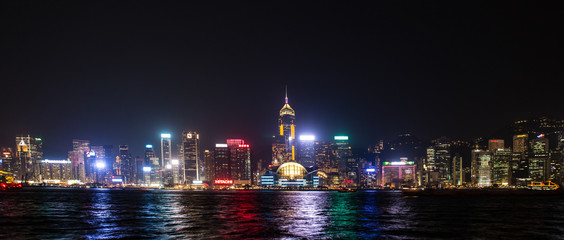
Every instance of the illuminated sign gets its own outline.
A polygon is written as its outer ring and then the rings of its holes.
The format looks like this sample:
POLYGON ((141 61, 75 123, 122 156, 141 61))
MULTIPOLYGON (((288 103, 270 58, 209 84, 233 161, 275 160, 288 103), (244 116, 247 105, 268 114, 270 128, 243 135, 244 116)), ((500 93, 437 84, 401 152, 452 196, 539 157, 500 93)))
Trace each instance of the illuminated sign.
POLYGON ((161 133, 161 138, 171 138, 171 134, 167 133, 161 133))
POLYGON ((352 180, 346 180, 345 178, 344 183, 354 183, 354 181, 352 180))
POLYGON ((518 135, 515 137, 519 138, 523 138, 528 136, 525 134, 523 135, 518 135))
POLYGON ((42 141, 42 139, 40 138, 35 138, 36 141, 42 141))
POLYGON ((40 162, 47 163, 62 164, 69 164, 72 162, 68 160, 50 160, 46 159, 44 160, 43 160, 40 162))
POLYGON ((299 140, 304 141, 313 141, 315 140, 315 136, 313 135, 300 135, 299 138, 299 140))
POLYGON ((123 179, 119 178, 113 178, 111 181, 115 183, 122 183, 123 181, 123 179))
POLYGON ((191 139, 192 138, 192 134, 187 134, 187 138, 191 139))
POLYGON ((373 172, 377 171, 373 168, 370 168, 366 169, 366 172, 373 172))
POLYGON ((149 144, 148 145, 147 143, 146 148, 153 148, 153 145, 149 144))
POLYGON ((179 160, 173 159, 175 160, 171 160, 172 165, 179 165, 179 160))
POLYGON ((228 147, 228 145, 223 143, 218 143, 214 146, 217 148, 221 147, 224 148, 228 147))
POLYGON ((203 184, 203 181, 195 180, 193 180, 192 184, 196 185, 200 185, 203 184))
POLYGON ((334 136, 334 140, 348 140, 348 136, 334 136))
POLYGON ((498 140, 490 140, 490 142, 496 143, 500 141, 498 140))
POLYGON ((414 165, 414 162, 413 161, 410 161, 406 162, 383 162, 383 165, 390 166, 388 165, 395 166, 410 165, 414 165))
POLYGON ((143 167, 143 172, 149 172, 153 169, 151 167, 143 167))
POLYGON ((215 184, 222 185, 229 185, 233 184, 233 180, 220 179, 216 179, 214 182, 215 184))
POLYGON ((9 152, 3 152, 3 155, 8 156, 12 154, 9 152))
POLYGON ((166 169, 172 169, 172 165, 170 164, 168 164, 164 167, 166 167, 166 169))
POLYGON ((541 134, 537 136, 537 138, 541 138, 545 137, 545 134, 541 134))
POLYGON ((95 157, 96 155, 94 151, 90 151, 88 154, 88 157, 95 157))
POLYGON ((76 184, 80 184, 82 182, 79 180, 69 180, 66 182, 70 185, 76 184))
POLYGON ((240 143, 239 148, 249 148, 249 144, 241 144, 240 143))

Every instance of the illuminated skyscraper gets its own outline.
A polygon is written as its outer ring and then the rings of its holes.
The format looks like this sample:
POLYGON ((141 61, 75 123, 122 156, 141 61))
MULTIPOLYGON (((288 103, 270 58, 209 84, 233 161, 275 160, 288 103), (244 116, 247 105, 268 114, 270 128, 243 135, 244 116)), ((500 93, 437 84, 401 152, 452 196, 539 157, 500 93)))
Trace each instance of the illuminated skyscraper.
POLYGON ((311 135, 301 135, 299 138, 299 163, 303 165, 303 166, 307 168, 315 165, 315 136, 311 135))
POLYGON ((492 177, 492 184, 496 184, 499 186, 508 186, 510 182, 511 173, 510 169, 510 165, 512 158, 512 153, 511 149, 499 148, 493 152, 492 177))
POLYGON ((183 174, 182 179, 184 184, 191 184, 195 180, 200 180, 200 170, 199 172, 200 164, 199 135, 197 132, 185 131, 182 134, 182 149, 184 165, 183 174))
POLYGON ((297 150, 295 146, 296 139, 295 112, 288 103, 287 90, 286 92, 285 103, 280 111, 278 122, 278 128, 277 133, 274 138, 273 147, 273 159, 279 159, 281 154, 282 156, 281 163, 292 161, 296 161, 297 150), (282 152, 280 152, 280 146, 283 142, 284 148, 282 152))
POLYGON ((160 184, 162 179, 161 178, 161 171, 158 157, 154 150, 153 145, 149 144, 148 143, 145 147, 144 180, 145 184, 160 184))
POLYGON ((232 180, 231 173, 230 152, 227 144, 223 143, 217 143, 213 152, 213 172, 214 180, 232 180))
POLYGON ((161 136, 161 161, 160 166, 162 170, 163 176, 163 184, 166 185, 174 185, 172 166, 171 160, 172 158, 171 152, 172 154, 171 143, 171 134, 167 133, 162 133, 161 136))
POLYGON ((128 145, 119 145, 119 163, 121 174, 121 175, 125 177, 123 178, 125 182, 123 183, 134 183, 136 173, 135 162, 129 150, 129 149, 128 145))
POLYGON ((533 181, 541 181, 541 182, 549 180, 550 171, 549 167, 550 165, 549 144, 549 140, 543 136, 540 136, 530 141, 531 148, 529 155, 529 177, 533 181))
POLYGON ((32 181, 37 183, 42 181, 41 174, 41 161, 43 157, 42 143, 42 139, 37 137, 31 137, 32 136, 28 135, 23 136, 16 136, 16 143, 17 149, 16 153, 18 161, 17 162, 17 166, 14 166, 14 170, 18 170, 16 178, 18 178, 24 181, 32 181))
POLYGON ((334 136, 335 146, 335 156, 337 163, 340 177, 342 182, 346 182, 348 184, 358 184, 358 164, 357 159, 353 157, 350 145, 348 136, 334 136))
POLYGON ((14 152, 12 148, 8 147, 4 147, 3 149, 2 147, 2 153, 0 161, 1 162, 1 166, 0 170, 13 173, 14 171, 13 167, 15 163, 13 162, 17 159, 15 158, 14 157, 14 152))
POLYGON ((488 151, 490 151, 490 153, 494 153, 497 149, 504 149, 504 140, 500 139, 492 139, 488 141, 488 151))
POLYGON ((81 181, 86 183, 86 176, 85 171, 87 154, 90 152, 90 142, 87 140, 83 140, 73 139, 73 149, 72 153, 73 154, 69 153, 71 159, 72 165, 73 178, 81 181))

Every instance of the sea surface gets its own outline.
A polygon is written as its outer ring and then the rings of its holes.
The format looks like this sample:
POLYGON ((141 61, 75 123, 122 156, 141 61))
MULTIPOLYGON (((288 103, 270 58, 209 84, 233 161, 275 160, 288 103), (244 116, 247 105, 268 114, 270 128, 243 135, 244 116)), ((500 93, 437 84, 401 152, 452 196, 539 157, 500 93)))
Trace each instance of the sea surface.
POLYGON ((139 191, 98 189, 24 189, 17 192, 0 192, 0 239, 241 239, 469 239, 564 239, 564 198, 560 196, 435 196, 405 197, 399 192, 364 191, 345 193, 330 191, 202 191, 156 190, 139 191))

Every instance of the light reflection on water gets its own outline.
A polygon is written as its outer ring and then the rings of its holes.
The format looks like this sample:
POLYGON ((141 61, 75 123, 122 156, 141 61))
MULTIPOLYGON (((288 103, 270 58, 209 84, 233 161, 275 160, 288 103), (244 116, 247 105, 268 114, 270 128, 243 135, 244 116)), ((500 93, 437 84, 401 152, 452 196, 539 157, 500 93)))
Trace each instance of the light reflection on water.
POLYGON ((273 191, 199 192, 159 190, 144 191, 47 189, 32 189, 19 192, 0 192, 0 239, 27 239, 31 238, 52 239, 117 239, 122 238, 200 239, 204 238, 253 239, 267 238, 290 239, 364 239, 387 238, 454 238, 462 236, 466 238, 557 238, 564 235, 564 200, 558 197, 438 197, 404 198, 399 192, 380 192, 374 191, 348 193, 330 192, 279 192, 273 191))

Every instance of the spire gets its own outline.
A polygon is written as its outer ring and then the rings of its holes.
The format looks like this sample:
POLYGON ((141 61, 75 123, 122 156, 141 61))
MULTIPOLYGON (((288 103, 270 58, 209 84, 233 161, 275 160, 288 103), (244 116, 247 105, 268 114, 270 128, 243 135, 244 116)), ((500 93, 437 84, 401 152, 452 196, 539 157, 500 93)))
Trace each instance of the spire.
POLYGON ((285 103, 287 104, 288 103, 287 90, 287 86, 286 84, 285 93, 285 103))

